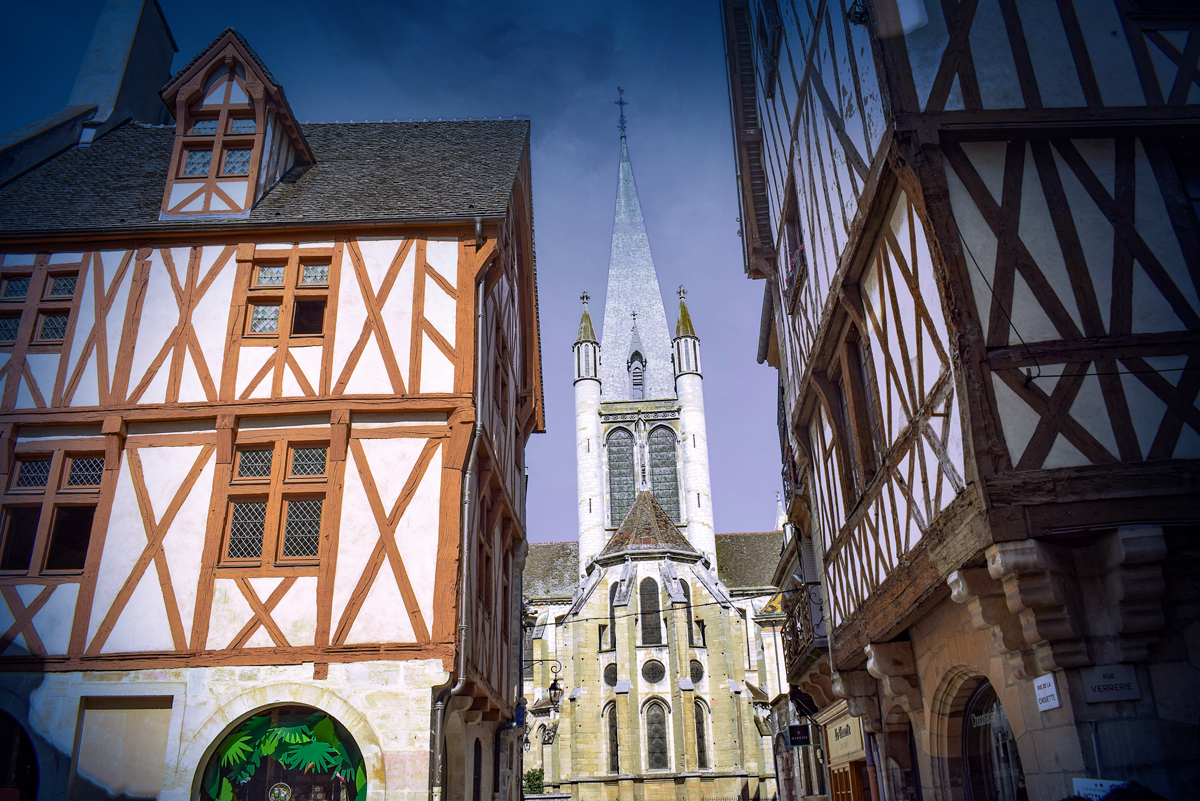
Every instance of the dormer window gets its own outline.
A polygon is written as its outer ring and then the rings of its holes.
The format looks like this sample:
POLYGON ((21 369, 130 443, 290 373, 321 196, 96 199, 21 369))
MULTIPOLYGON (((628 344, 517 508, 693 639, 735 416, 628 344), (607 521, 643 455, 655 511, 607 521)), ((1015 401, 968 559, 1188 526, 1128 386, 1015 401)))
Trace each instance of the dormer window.
POLYGON ((630 357, 629 366, 630 379, 631 399, 636 400, 640 400, 645 398, 644 380, 645 364, 645 358, 640 352, 635 350, 630 357))
POLYGON ((246 217, 254 203, 296 163, 312 164, 311 153, 282 93, 243 38, 229 28, 163 90, 163 100, 174 109, 177 123, 172 172, 167 178, 160 219, 183 218, 194 215, 246 217))

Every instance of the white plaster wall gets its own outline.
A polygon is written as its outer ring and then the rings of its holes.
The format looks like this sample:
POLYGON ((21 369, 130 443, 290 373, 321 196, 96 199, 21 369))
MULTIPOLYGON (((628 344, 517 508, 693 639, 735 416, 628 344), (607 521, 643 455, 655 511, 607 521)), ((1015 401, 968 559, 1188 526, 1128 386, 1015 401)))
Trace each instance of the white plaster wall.
POLYGON ((459 250, 459 244, 457 239, 437 239, 431 238, 426 241, 426 263, 452 286, 457 288, 457 281, 459 250))
POLYGON ((449 678, 440 660, 414 660, 398 662, 377 661, 330 665, 328 679, 314 681, 312 663, 282 666, 211 667, 45 674, 42 684, 31 694, 29 719, 35 731, 65 755, 72 752, 80 698, 112 696, 172 696, 160 801, 190 801, 212 748, 240 721, 257 710, 283 704, 303 704, 326 711, 350 731, 364 758, 369 801, 425 801, 428 794, 429 726, 432 690, 449 678))
MULTIPOLYGON (((179 309, 165 262, 162 250, 154 250, 151 255, 149 272, 131 367, 129 386, 131 393, 141 382, 179 320, 179 309)), ((191 248, 170 248, 171 259, 178 275, 186 270, 191 248)), ((154 392, 148 391, 140 400, 144 403, 162 403, 165 399, 165 379, 160 393, 155 386, 154 392)), ((167 370, 160 366, 160 373, 165 374, 167 370)), ((169 368, 169 359, 162 363, 169 368)))

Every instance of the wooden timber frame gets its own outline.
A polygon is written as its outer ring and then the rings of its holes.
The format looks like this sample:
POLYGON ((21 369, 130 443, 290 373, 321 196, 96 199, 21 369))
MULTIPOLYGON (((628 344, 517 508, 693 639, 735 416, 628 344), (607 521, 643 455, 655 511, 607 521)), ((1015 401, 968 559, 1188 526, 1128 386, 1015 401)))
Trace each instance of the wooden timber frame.
MULTIPOLYGON (((93 234, 4 238, 0 245, 5 251, 38 253, 33 273, 44 275, 48 252, 128 250, 118 269, 134 273, 123 331, 69 331, 61 350, 81 336, 98 356, 109 391, 99 407, 69 406, 80 372, 67 376, 65 361, 52 391, 38 399, 38 408, 14 409, 9 397, 0 421, 5 479, 15 456, 28 449, 58 453, 78 448, 104 452, 104 470, 85 570, 75 575, 0 575, 0 594, 16 603, 15 620, 2 635, 6 645, 24 633, 30 654, 0 658, 0 671, 74 671, 229 665, 314 664, 314 678, 324 678, 331 662, 436 659, 453 671, 457 647, 465 648, 469 685, 490 716, 511 715, 513 700, 502 659, 483 659, 484 641, 519 634, 519 624, 492 615, 493 635, 475 628, 460 647, 456 622, 460 603, 473 603, 480 575, 460 583, 463 480, 472 433, 478 433, 479 462, 489 465, 471 495, 486 499, 487 515, 475 514, 477 529, 494 521, 506 539, 497 545, 510 554, 524 538, 524 487, 519 462, 527 437, 544 426, 530 208, 521 181, 529 178, 527 148, 506 217, 475 224, 397 224, 371 227, 286 227, 207 232, 190 225, 148 234, 93 234), (272 387, 269 398, 238 393, 228 358, 221 374, 200 374, 207 402, 180 402, 179 387, 183 358, 197 352, 188 316, 205 287, 196 262, 168 265, 181 306, 180 322, 153 363, 169 375, 166 404, 139 403, 150 375, 132 387, 129 368, 142 306, 152 250, 217 245, 220 263, 236 261, 236 287, 229 315, 228 348, 255 347, 244 339, 251 266, 259 256, 280 257, 293 268, 304 255, 330 258, 343 269, 363 270, 356 236, 390 236, 407 242, 391 268, 392 281, 410 247, 417 249, 418 280, 438 281, 458 305, 453 347, 432 326, 423 326, 428 338, 455 366, 453 393, 420 393, 421 337, 413 337, 409 374, 398 374, 394 356, 384 352, 393 394, 344 395, 345 377, 331 373, 331 346, 325 348, 319 382, 302 382, 303 398, 283 398, 280 377, 295 366, 280 341, 255 382, 272 387), (225 522, 224 499, 240 444, 308 438, 328 445, 327 473, 320 489, 328 503, 322 522, 320 558, 304 564, 222 568, 219 557, 225 522), (346 635, 373 575, 369 568, 341 619, 331 617, 340 500, 348 454, 362 452, 363 438, 422 436, 428 442, 393 509, 384 508, 365 459, 356 460, 381 534, 370 564, 390 562, 413 621, 416 642, 346 643, 346 635), (394 542, 396 523, 437 451, 441 453, 442 477, 432 620, 422 619, 394 542), (98 631, 89 639, 88 626, 117 476, 130 470, 143 505, 148 541, 98 631), (162 548, 162 536, 207 464, 216 466, 194 620, 181 619, 162 548), (102 646, 142 575, 156 572, 166 598, 174 651, 105 653, 102 646), (141 445, 199 445, 199 455, 169 507, 150 511, 138 455, 141 445), (272 608, 299 576, 317 577, 317 634, 313 646, 291 646, 271 617, 272 608), (214 577, 235 578, 254 616, 228 649, 205 645, 214 577), (30 622, 49 597, 65 584, 77 584, 78 596, 67 653, 46 655, 30 622), (491 291, 505 280, 516 310, 505 322, 507 340, 477 341, 477 298, 492 305, 491 291), (457 290, 423 263, 426 238, 457 238, 459 256, 457 290), (359 414, 433 413, 444 417, 445 424, 354 429, 353 416, 359 414), (24 443, 19 437, 23 427, 94 425, 100 421, 99 436, 24 443), (504 364, 514 396, 503 419, 489 387, 475 386, 475 374, 486 380, 496 360, 516 361, 504 364), (266 435, 238 423, 256 417, 283 418, 328 413, 328 427, 274 428, 266 435), (262 251, 262 244, 317 238, 335 241, 333 251, 262 251), (248 576, 284 576, 270 598, 256 595, 248 576), (9 585, 35 582, 46 588, 24 605, 9 585), (275 647, 239 648, 261 627, 269 633, 275 647), (180 425, 180 433, 129 433, 153 424, 180 425), (186 433, 200 421, 205 431, 186 433)), ((354 359, 376 325, 381 300, 364 291, 366 318, 354 359)), ((9 375, 25 375, 22 347, 15 346, 5 368, 9 375)), ((515 563, 497 559, 490 582, 498 587, 516 583, 498 572, 515 563)), ((336 331, 336 302, 326 306, 325 332, 336 331)), ((329 292, 337 293, 336 274, 329 277, 329 292)), ((419 320, 421 292, 414 292, 419 320)), ((360 338, 357 330, 338 333, 360 338)))
MULTIPOLYGON (((944 5, 949 36, 927 103, 920 102, 903 36, 881 37, 878 28, 900 29, 895 3, 879 0, 869 21, 872 66, 879 76, 887 124, 873 158, 849 156, 858 204, 827 292, 814 314, 814 332, 800 373, 784 377, 794 398, 784 423, 806 453, 814 453, 807 429, 818 414, 839 420, 836 379, 846 371, 846 347, 865 320, 859 284, 881 239, 896 198, 903 193, 929 245, 940 305, 948 329, 946 387, 958 400, 966 456, 959 495, 926 524, 921 538, 830 634, 832 666, 845 672, 862 666, 866 645, 891 640, 949 594, 945 579, 954 568, 982 566, 989 545, 1033 538, 1053 541, 1126 524, 1194 522, 1199 518, 1197 460, 1173 457, 1186 429, 1200 433, 1200 317, 1191 288, 1177 286, 1134 221, 1135 159, 1144 154, 1192 285, 1200 278, 1200 226, 1168 150, 1173 137, 1200 137, 1200 110, 1185 99, 1200 83, 1200 20, 1141 19, 1124 0, 1117 1, 1146 106, 1105 107, 1072 4, 1059 3, 1086 105, 1077 109, 1045 107, 1014 3, 1001 1, 1006 27, 992 33, 1011 39, 1024 108, 983 108, 968 43, 976 2, 944 5), (1086 235, 1071 211, 1064 185, 1075 181, 1111 228, 1115 287, 1109 308, 1100 305, 1081 242, 1086 235), (1045 197, 1049 225, 1070 279, 1068 290, 1053 287, 1017 229, 1022 191, 1045 197), (971 276, 978 268, 950 196, 960 184, 999 246, 991 289, 992 309, 979 310, 971 276), (1134 330, 1131 295, 1135 260, 1181 323, 1177 329, 1151 334, 1134 330), (1008 337, 1017 275, 1030 290, 1056 335, 1020 343, 1008 337), (1071 406, 1090 370, 1103 389, 1114 443, 1099 439, 1071 415, 1071 406), (997 381, 1035 411, 1038 419, 1028 443, 1014 453, 1003 424, 997 381), (1130 375, 1167 409, 1148 438, 1139 439, 1118 372, 1130 375), (986 185, 963 149, 985 141, 1004 150, 1001 187, 986 185), (1080 139, 1112 141, 1116 172, 1108 185, 1081 151, 1080 139), (1061 439, 1090 463, 1057 468, 1046 463, 1052 445, 1061 439), (1147 49, 1157 46, 1178 68, 1178 76, 1163 90, 1147 49), (1028 375, 1042 368, 1062 371, 1054 388, 1047 391, 1028 375), (1162 27, 1188 30, 1188 46, 1180 49, 1156 31, 1162 27), (964 110, 945 110, 952 85, 963 93, 964 110), (1174 357, 1181 367, 1163 372, 1159 357, 1174 357)), ((843 423, 835 452, 844 490, 866 500, 897 466, 883 454, 874 474, 855 489, 851 475, 872 444, 860 428, 861 409, 843 423)), ((819 37, 813 35, 804 61, 793 66, 803 77, 795 120, 779 120, 780 135, 799 149, 796 131, 807 95, 824 93, 820 77, 810 83, 819 37)), ((848 503, 842 530, 824 559, 853 544, 849 533, 866 503, 848 503)), ((808 7, 818 27, 829 23, 828 3, 824 0, 808 7)), ((788 186, 797 154, 791 151, 776 181, 788 186)), ((730 12, 746 3, 726 0, 726 28, 731 37, 730 12)), ((835 116, 830 136, 849 141, 835 116)), ((793 312, 791 306, 776 314, 773 327, 793 312)), ((763 130, 777 123, 760 109, 763 130)), ((754 212, 742 195, 743 220, 754 212)), ((833 108, 823 95, 816 107, 833 108)), ((843 26, 840 9, 831 26, 843 26)))

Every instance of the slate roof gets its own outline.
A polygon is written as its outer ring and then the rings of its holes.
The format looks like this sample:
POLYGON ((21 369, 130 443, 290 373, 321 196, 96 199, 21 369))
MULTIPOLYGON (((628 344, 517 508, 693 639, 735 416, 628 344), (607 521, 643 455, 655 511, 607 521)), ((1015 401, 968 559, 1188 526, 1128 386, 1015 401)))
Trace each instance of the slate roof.
POLYGON ((569 597, 573 595, 578 583, 578 542, 549 542, 547 543, 530 543, 523 573, 523 593, 525 597, 569 597))
POLYGON ((232 33, 241 45, 253 59, 266 78, 278 87, 279 85, 265 64, 243 36, 235 29, 231 27, 221 32, 206 46, 196 53, 194 57, 182 68, 173 75, 165 86, 169 86, 190 69, 216 45, 227 34, 232 33))
POLYGON ((695 549, 679 531, 649 491, 643 490, 638 492, 633 504, 620 526, 598 556, 602 557, 626 550, 672 549, 696 553, 695 549))
POLYGON ((783 531, 765 532, 716 534, 717 575, 726 586, 732 588, 773 586, 774 571, 779 561, 783 542, 783 531))
POLYGON ((174 126, 151 126, 131 121, 120 125, 88 147, 72 147, 0 188, 0 234, 102 230, 141 230, 268 225, 295 223, 457 219, 504 215, 529 136, 528 119, 358 123, 304 123, 302 127, 317 163, 305 171, 294 170, 254 206, 248 218, 204 221, 158 220, 174 138, 174 126))

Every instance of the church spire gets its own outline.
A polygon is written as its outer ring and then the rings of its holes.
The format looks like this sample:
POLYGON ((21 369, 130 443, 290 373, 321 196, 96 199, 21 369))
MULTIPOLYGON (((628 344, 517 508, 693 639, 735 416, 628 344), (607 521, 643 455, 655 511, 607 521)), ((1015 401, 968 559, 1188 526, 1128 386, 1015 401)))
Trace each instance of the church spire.
MULTIPOLYGON (((630 316, 635 313, 646 367, 643 382, 643 398, 650 399, 675 399, 674 375, 671 366, 671 342, 663 303, 629 157, 626 136, 622 132, 616 203, 603 328, 603 352, 610 354, 630 354, 633 329, 629 325, 630 316)), ((602 363, 601 370, 605 402, 633 399, 633 388, 628 370, 630 366, 618 357, 602 363)))

